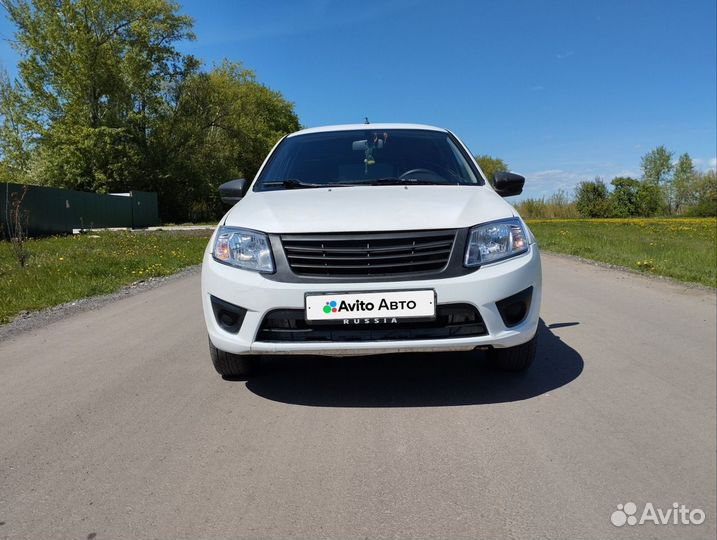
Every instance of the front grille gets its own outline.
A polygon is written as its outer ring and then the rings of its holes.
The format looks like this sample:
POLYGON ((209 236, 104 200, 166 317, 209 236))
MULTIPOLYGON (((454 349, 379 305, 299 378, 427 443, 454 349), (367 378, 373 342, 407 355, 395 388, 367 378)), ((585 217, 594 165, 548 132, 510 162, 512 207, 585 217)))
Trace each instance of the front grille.
POLYGON ((285 255, 292 271, 297 275, 350 277, 355 276, 388 276, 440 271, 445 268, 449 260, 456 234, 454 230, 422 231, 387 233, 301 235, 282 235, 281 239, 285 255))
POLYGON ((303 310, 273 310, 264 317, 256 339, 262 342, 346 342, 369 341, 388 341, 438 339, 479 336, 487 334, 485 325, 476 307, 466 304, 443 304, 438 306, 436 319, 431 321, 395 323, 363 324, 364 319, 357 319, 362 324, 354 324, 351 318, 351 324, 345 324, 341 321, 329 324, 308 324, 305 319, 303 310))

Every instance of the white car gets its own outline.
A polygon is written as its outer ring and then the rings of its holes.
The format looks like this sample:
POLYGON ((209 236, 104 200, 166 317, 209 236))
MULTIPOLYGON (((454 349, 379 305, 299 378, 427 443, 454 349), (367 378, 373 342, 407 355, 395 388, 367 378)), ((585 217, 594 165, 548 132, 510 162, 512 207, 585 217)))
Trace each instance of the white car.
POLYGON ((223 202, 235 205, 222 219, 208 244, 202 267, 202 301, 211 357, 217 371, 224 377, 246 377, 259 356, 297 354, 338 356, 437 351, 483 351, 500 368, 519 371, 528 367, 535 356, 541 294, 541 267, 539 251, 531 231, 504 197, 521 193, 525 178, 511 173, 497 173, 491 187, 465 145, 447 129, 411 124, 360 124, 306 129, 281 138, 265 160, 253 181, 235 180, 219 187, 223 202))

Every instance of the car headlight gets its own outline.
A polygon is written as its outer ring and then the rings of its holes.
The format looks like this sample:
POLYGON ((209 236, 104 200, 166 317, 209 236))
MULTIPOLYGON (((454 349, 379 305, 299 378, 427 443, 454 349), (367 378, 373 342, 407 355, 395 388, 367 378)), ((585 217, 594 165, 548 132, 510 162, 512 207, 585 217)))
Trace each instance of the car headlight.
POLYGON ((220 227, 217 233, 213 249, 213 256, 216 261, 240 268, 266 273, 274 272, 274 265, 269 240, 266 234, 250 230, 230 227, 220 227))
POLYGON ((529 244, 528 237, 520 219, 510 219, 472 227, 470 231, 465 256, 465 266, 472 267, 494 262, 527 252, 529 244))

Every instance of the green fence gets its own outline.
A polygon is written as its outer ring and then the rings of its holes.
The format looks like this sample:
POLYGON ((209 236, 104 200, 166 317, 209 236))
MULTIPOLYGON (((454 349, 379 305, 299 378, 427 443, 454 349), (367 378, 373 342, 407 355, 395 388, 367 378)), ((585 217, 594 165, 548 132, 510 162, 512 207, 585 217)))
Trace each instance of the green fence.
MULTIPOLYGON (((128 228, 140 228, 159 225, 157 193, 131 191, 125 194, 105 195, 38 186, 28 186, 20 207, 26 229, 30 236, 36 236, 71 233, 75 229, 94 229, 115 227, 128 228)), ((0 184, 0 222, 2 222, 2 235, 6 234, 8 220, 12 218, 13 203, 21 197, 26 186, 10 183, 0 184)))

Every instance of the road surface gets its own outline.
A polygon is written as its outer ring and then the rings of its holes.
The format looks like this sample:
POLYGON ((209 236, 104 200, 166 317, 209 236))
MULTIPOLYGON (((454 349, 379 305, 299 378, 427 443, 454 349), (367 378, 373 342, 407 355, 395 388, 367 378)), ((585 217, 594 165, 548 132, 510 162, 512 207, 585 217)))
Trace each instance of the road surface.
POLYGON ((524 375, 494 373, 471 354, 415 355, 333 359, 279 358, 267 363, 250 381, 223 381, 210 366, 199 298, 199 278, 196 274, 0 342, 0 538, 640 538, 715 538, 716 312, 715 293, 546 255, 540 344, 536 364, 524 375), (610 515, 626 502, 668 510, 676 502, 706 513, 702 525, 612 525, 610 515))

